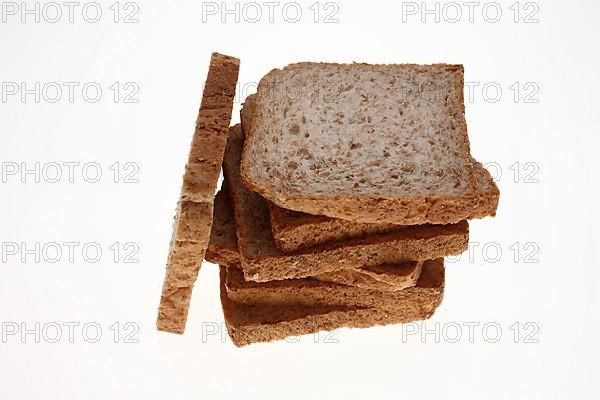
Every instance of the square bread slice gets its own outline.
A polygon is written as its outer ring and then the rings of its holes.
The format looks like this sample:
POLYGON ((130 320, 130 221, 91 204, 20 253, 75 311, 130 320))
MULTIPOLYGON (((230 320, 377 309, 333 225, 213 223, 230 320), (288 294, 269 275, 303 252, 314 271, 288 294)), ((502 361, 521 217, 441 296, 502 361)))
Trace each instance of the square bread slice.
POLYGON ((259 82, 254 115, 242 158, 241 175, 249 187, 280 207, 297 211, 367 223, 391 223, 401 225, 455 223, 470 217, 478 202, 476 179, 471 159, 465 118, 463 93, 464 81, 462 65, 391 65, 300 63, 271 71, 259 82))
POLYGON ((213 52, 211 59, 187 164, 185 170, 181 194, 177 209, 158 314, 157 323, 157 330, 181 334, 184 332, 193 288, 208 244, 211 230, 213 211, 213 200, 220 171, 228 132, 239 69, 239 59, 213 52))
MULTIPOLYGON (((356 270, 346 269, 315 275, 314 278, 318 280, 383 291, 397 291, 415 285, 420 274, 423 261, 413 261, 399 264, 389 264, 381 266, 365 267, 356 270)), ((206 261, 226 266, 239 266, 240 262, 233 212, 225 183, 215 198, 215 202, 211 238, 205 256, 206 261)))
MULTIPOLYGON (((391 294, 367 293, 343 295, 339 290, 361 290, 354 288, 340 288, 328 290, 315 288, 306 283, 271 282, 257 285, 262 287, 255 289, 251 288, 241 289, 235 287, 226 267, 221 267, 221 298, 225 320, 230 338, 237 347, 259 342, 266 342, 283 339, 289 336, 303 335, 325 330, 329 331, 344 327, 361 328, 387 324, 406 323, 429 318, 442 301, 444 289, 444 274, 443 263, 437 261, 425 262, 421 276, 415 287, 391 294), (302 294, 321 301, 333 296, 335 304, 310 305, 302 294), (340 295, 347 305, 339 305, 340 295), (249 301, 245 304, 233 299, 249 301), (363 306, 370 303, 377 306, 363 306)), ((241 279, 240 273, 232 279, 241 279)))
MULTIPOLYGON (((392 292, 346 285, 332 282, 327 282, 312 278, 304 278, 265 282, 259 283, 245 280, 239 265, 227 267, 226 272, 226 282, 227 294, 233 301, 246 304, 293 305, 325 305, 375 307, 392 310, 397 307, 397 303, 402 302, 409 293, 406 289, 392 292)), ((444 269, 443 259, 423 261, 423 272, 413 287, 426 281, 444 282, 444 269)))
MULTIPOLYGON (((403 225, 387 224, 365 223, 311 214, 285 209, 268 201, 272 230, 277 246, 285 252, 291 252, 299 249, 313 246, 324 243, 354 238, 362 236, 390 232, 403 229, 403 225)), ((482 164, 473 160, 477 182, 477 190, 479 197, 479 201, 469 218, 482 218, 486 216, 494 216, 497 207, 499 196, 499 191, 489 172, 484 168, 482 164)), ((249 131, 254 114, 256 94, 252 94, 247 97, 241 110, 242 131, 245 135, 249 131)))
MULTIPOLYGON (((403 301, 412 292, 407 289, 391 293, 372 289, 368 289, 321 281, 313 278, 292 279, 259 283, 245 280, 239 266, 234 266, 226 268, 226 282, 227 294, 233 301, 246 304, 293 305, 318 305, 375 307, 392 310, 396 308, 398 303, 403 301)), ((423 266, 423 271, 415 286, 443 288, 444 277, 445 273, 443 259, 424 261, 423 266)))
POLYGON ((409 261, 433 259, 458 254, 467 249, 468 239, 468 224, 465 220, 455 224, 410 227, 399 232, 371 236, 319 246, 290 253, 284 253, 276 246, 271 227, 267 205, 264 199, 246 187, 240 178, 240 161, 244 138, 240 126, 231 128, 224 159, 223 170, 230 192, 234 211, 237 236, 242 268, 246 279, 258 282, 313 276, 323 273, 343 269, 356 269, 388 263, 397 264, 409 261))

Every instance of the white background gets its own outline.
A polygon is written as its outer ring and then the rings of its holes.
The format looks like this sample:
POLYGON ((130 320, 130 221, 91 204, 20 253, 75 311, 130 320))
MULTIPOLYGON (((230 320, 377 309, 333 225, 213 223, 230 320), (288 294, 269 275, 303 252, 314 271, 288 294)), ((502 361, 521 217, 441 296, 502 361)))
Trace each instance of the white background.
MULTIPOLYGON (((95 24, 82 17, 82 1, 69 22, 68 9, 62 5, 62 19, 51 24, 56 12, 40 4, 40 23, 7 4, 0 27, 0 76, 4 97, 0 105, 0 158, 5 174, 16 165, 18 173, 2 177, 0 203, 0 240, 4 245, 0 270, 0 399, 77 399, 306 398, 312 396, 320 398, 600 398, 598 334, 598 233, 592 227, 598 220, 596 176, 599 116, 598 2, 588 1, 520 3, 517 23, 513 1, 476 6, 469 22, 469 8, 459 1, 462 18, 454 23, 457 8, 438 4, 439 16, 423 13, 423 5, 389 1, 318 3, 317 23, 312 0, 298 3, 303 16, 294 24, 295 10, 278 3, 270 23, 267 6, 259 2, 263 17, 255 23, 256 10, 238 5, 238 13, 224 15, 221 3, 137 1, 136 23, 123 23, 123 17, 136 9, 121 2, 118 23, 110 2, 99 2, 103 17, 95 24), (158 333, 154 328, 174 210, 210 56, 213 50, 241 58, 240 84, 232 121, 238 121, 239 104, 268 70, 301 60, 382 63, 462 63, 475 91, 465 106, 473 155, 497 170, 501 197, 497 217, 471 222, 471 250, 447 265, 446 297, 433 318, 424 324, 341 331, 237 349, 226 337, 218 295, 217 266, 204 264, 195 289, 185 336, 158 333), (33 89, 37 81, 51 91, 51 83, 78 82, 72 104, 63 85, 63 98, 52 104, 55 92, 25 95, 7 94, 22 83, 33 89), (92 81, 102 88, 102 96, 96 104, 83 97, 80 87, 92 81), (98 263, 83 257, 80 249, 90 243, 103 251, 98 263), (93 169, 82 175, 82 166, 88 162, 100 167, 102 178, 95 184, 93 169), (35 168, 46 169, 38 184, 32 174, 21 176, 23 168, 35 168), (52 184, 54 163, 62 165, 62 179, 52 184), (67 162, 78 162, 72 184, 68 179, 67 162), (54 242, 64 250, 56 263, 50 252, 54 242), (78 242, 71 263, 64 242, 78 242), (40 261, 23 250, 40 244, 40 261), (111 86, 117 81, 121 97, 115 102, 111 86), (125 174, 133 171, 138 182, 125 183, 125 174), (66 323, 78 323, 71 341, 66 323), (124 262, 136 245, 135 263, 124 262), (122 97, 139 88, 129 104, 122 97), (499 21, 492 24, 497 7, 503 12, 499 21), (55 341, 56 326, 61 326, 62 336, 55 341), (103 330, 96 343, 92 343, 98 327, 103 330), (121 172, 115 184, 114 162, 121 172), (323 22, 332 11, 334 23, 323 22), (110 250, 116 241, 121 252, 110 250)), ((87 19, 94 18, 94 9, 87 8, 87 19)))

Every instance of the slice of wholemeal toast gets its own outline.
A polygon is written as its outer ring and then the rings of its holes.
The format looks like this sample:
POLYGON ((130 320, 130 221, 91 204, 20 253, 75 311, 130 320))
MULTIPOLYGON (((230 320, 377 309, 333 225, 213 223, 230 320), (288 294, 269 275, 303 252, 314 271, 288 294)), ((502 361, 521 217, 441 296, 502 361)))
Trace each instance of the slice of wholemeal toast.
MULTIPOLYGON (((259 283, 245 280, 239 266, 227 267, 226 280, 227 293, 231 300, 241 303, 249 304, 290 305, 316 305, 375 307, 392 310, 411 293, 406 289, 392 292, 346 285, 332 282, 326 282, 312 278, 304 278, 265 282, 259 283)), ((427 281, 443 282, 444 278, 443 259, 424 261, 423 266, 423 272, 413 287, 420 281, 422 286, 427 281)))
POLYGON ((257 90, 255 114, 244 150, 241 171, 245 184, 282 208, 362 222, 407 225, 430 223, 439 224, 455 223, 468 218, 477 204, 476 180, 471 160, 464 110, 463 88, 464 82, 462 65, 389 65, 301 63, 274 70, 261 79, 257 90))
MULTIPOLYGON (((288 210, 269 202, 269 210, 272 229, 277 246, 285 252, 290 252, 302 248, 314 246, 320 244, 353 238, 366 235, 398 231, 405 228, 405 226, 390 224, 379 224, 358 222, 288 210)), ((479 202, 468 218, 481 218, 495 215, 499 197, 499 192, 488 171, 479 162, 473 161, 478 181, 479 202)))
POLYGON ((398 232, 372 236, 319 246, 290 253, 284 253, 276 246, 273 236, 266 201, 257 194, 249 190, 243 183, 240 176, 240 162, 243 140, 241 129, 238 125, 231 129, 223 164, 224 174, 229 186, 234 211, 237 236, 242 268, 246 279, 259 282, 283 279, 307 277, 342 269, 355 269, 389 263, 396 264, 408 261, 434 259, 463 252, 467 248, 468 236, 468 223, 464 220, 456 224, 409 227, 398 232))
MULTIPOLYGON (((352 221, 320 215, 314 215, 286 209, 278 206, 268 201, 272 230, 277 246, 285 252, 290 252, 302 248, 309 247, 324 243, 354 238, 366 235, 385 233, 403 229, 402 225, 368 223, 352 221)), ((477 205, 468 218, 481 218, 494 215, 498 203, 499 191, 487 170, 480 163, 473 160, 475 172, 477 179, 477 190, 479 197, 477 205)), ((252 94, 247 97, 241 110, 242 131, 245 135, 249 131, 255 111, 255 103, 256 95, 252 94)))
MULTIPOLYGON (((347 269, 315 275, 313 278, 324 281, 384 291, 397 291, 415 285, 420 273, 423 261, 414 261, 400 264, 366 267, 354 270, 347 269)), ((226 181, 223 186, 216 195, 212 228, 210 241, 205 256, 206 261, 225 266, 238 266, 240 262, 233 212, 231 206, 226 181)))
POLYGON ((213 200, 220 171, 228 132, 239 69, 239 59, 213 52, 211 59, 187 164, 186 165, 180 199, 176 214, 157 320, 157 326, 159 330, 180 334, 184 332, 193 287, 207 247, 211 230, 213 210, 213 200))
MULTIPOLYGON (((444 277, 443 262, 426 262, 422 275, 415 287, 391 294, 358 294, 357 292, 342 298, 348 305, 339 305, 341 292, 322 290, 301 283, 295 287, 286 283, 269 282, 262 284, 255 284, 261 288, 234 289, 230 275, 225 267, 221 267, 221 298, 226 323, 230 337, 237 347, 257 342, 266 342, 283 339, 287 337, 313 333, 323 330, 333 330, 343 327, 367 327, 397 323, 405 323, 429 318, 441 302, 444 288, 444 277), (304 294, 319 301, 332 297, 336 303, 328 305, 316 305, 307 303, 304 294), (233 298, 249 302, 243 304, 233 298), (382 306, 365 306, 360 304, 370 304, 382 306), (271 289, 261 285, 271 285, 271 289)), ((340 290, 362 290, 348 287, 340 290)), ((238 272, 237 279, 242 277, 238 272)), ((304 279, 295 281, 308 281, 304 279)), ((247 282, 243 284, 254 285, 247 282)))

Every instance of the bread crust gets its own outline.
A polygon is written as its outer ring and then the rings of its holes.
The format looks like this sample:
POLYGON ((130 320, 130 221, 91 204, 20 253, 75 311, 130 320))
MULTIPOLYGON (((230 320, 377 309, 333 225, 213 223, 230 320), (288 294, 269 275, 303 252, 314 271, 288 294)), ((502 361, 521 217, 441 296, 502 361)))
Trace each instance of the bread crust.
POLYGON ((478 184, 480 195, 478 199, 478 203, 472 215, 472 218, 482 218, 490 216, 494 218, 499 203, 500 191, 489 171, 479 162, 474 160, 474 167, 478 173, 477 175, 478 179, 478 184))
MULTIPOLYGON (((275 69, 271 71, 261 79, 256 93, 254 116, 242 156, 241 175, 244 182, 249 188, 282 208, 318 215, 325 215, 331 217, 366 223, 388 223, 400 225, 433 224, 451 224, 469 218, 477 206, 479 198, 476 192, 476 179, 471 161, 469 157, 470 149, 464 112, 464 71, 462 65, 435 64, 431 66, 446 68, 456 72, 454 85, 459 97, 460 109, 454 110, 454 116, 459 125, 460 142, 467 176, 470 182, 470 189, 459 196, 425 196, 413 195, 400 198, 394 197, 390 198, 369 196, 359 196, 348 193, 341 195, 298 195, 278 191, 253 178, 250 172, 251 166, 257 161, 250 158, 250 150, 260 136, 258 122, 264 119, 267 112, 263 104, 270 90, 274 90, 272 82, 284 71, 296 70, 316 65, 334 66, 338 68, 348 68, 343 64, 319 63, 299 63, 287 66, 283 70, 275 69)), ((428 67, 408 64, 405 67, 424 68, 428 67)), ((392 67, 394 66, 377 65, 373 67, 392 67)))
POLYGON ((204 259, 209 262, 226 266, 238 265, 240 260, 236 235, 234 217, 230 202, 228 189, 224 183, 215 198, 212 229, 209 243, 205 254, 204 259))
POLYGON ((184 175, 182 188, 176 214, 156 325, 158 330, 180 334, 184 332, 194 283, 198 274, 210 236, 212 221, 214 196, 223 158, 239 70, 239 59, 213 52, 211 59, 198 116, 184 175))
MULTIPOLYGON (((396 303, 403 300, 408 292, 404 289, 396 291, 382 291, 377 289, 347 285, 339 283, 322 281, 314 278, 308 278, 292 279, 259 283, 245 280, 239 265, 227 267, 226 284, 228 296, 234 301, 245 304, 294 305, 328 305, 378 307, 386 309, 393 309, 397 307, 396 303)), ((433 274, 433 270, 438 271, 442 270, 443 259, 425 261, 424 274, 433 274)), ((443 280, 443 274, 437 274, 437 279, 443 280)), ((417 285, 417 279, 411 287, 417 285)))

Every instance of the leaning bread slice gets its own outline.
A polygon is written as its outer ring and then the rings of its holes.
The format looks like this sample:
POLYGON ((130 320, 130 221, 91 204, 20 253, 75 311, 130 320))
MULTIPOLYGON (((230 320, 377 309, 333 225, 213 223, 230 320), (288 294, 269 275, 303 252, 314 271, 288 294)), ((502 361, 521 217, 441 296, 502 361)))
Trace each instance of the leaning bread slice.
MULTIPOLYGON (((394 265, 387 265, 368 267, 357 269, 344 269, 315 275, 313 279, 381 291, 395 291, 414 286, 419 277, 423 261, 413 261, 394 265)), ((225 183, 216 195, 213 218, 213 222, 210 241, 205 256, 206 261, 226 266, 238 266, 240 262, 233 212, 225 183)))
POLYGON ((215 53, 211 57, 210 65, 186 167, 181 194, 176 214, 156 326, 160 330, 179 334, 184 333, 193 287, 208 244, 211 230, 213 207, 213 200, 220 171, 228 132, 239 69, 239 59, 215 53))
MULTIPOLYGON (((282 251, 289 252, 302 248, 309 247, 324 243, 354 238, 362 236, 390 232, 403 229, 404 226, 393 224, 364 223, 288 210, 268 201, 271 225, 276 244, 282 251)), ((482 164, 473 160, 477 182, 477 190, 479 197, 478 203, 468 218, 481 218, 494 215, 498 203, 499 191, 489 173, 482 164)), ((255 110, 256 95, 252 94, 247 97, 241 110, 242 130, 244 134, 249 132, 255 110)))
POLYGON ((465 220, 455 224, 410 227, 399 232, 371 236, 319 246, 290 253, 284 253, 276 245, 272 233, 266 201, 256 193, 249 190, 243 183, 240 177, 240 159, 244 139, 239 124, 231 129, 223 164, 224 174, 229 187, 234 211, 237 236, 242 268, 246 279, 258 282, 313 276, 323 273, 343 269, 354 269, 373 266, 387 263, 396 264, 408 261, 433 259, 460 253, 467 249, 468 237, 468 224, 465 220))
MULTIPOLYGON (((386 324, 405 323, 429 318, 442 301, 444 288, 444 276, 443 263, 435 261, 426 263, 421 276, 416 286, 393 294, 370 296, 365 293, 362 302, 381 306, 364 306, 357 302, 352 305, 339 305, 339 297, 335 304, 325 304, 318 305, 307 303, 303 293, 318 299, 338 296, 340 292, 328 291, 320 291, 304 286, 288 288, 282 287, 275 282, 269 283, 274 289, 264 287, 257 290, 249 289, 255 296, 248 293, 240 299, 249 302, 245 304, 232 299, 241 297, 232 288, 226 267, 221 267, 221 299, 229 335, 236 346, 241 346, 257 342, 266 342, 283 339, 287 337, 313 333, 324 330, 333 330, 343 327, 367 327, 386 324), (255 301, 266 301, 259 304, 255 301), (388 296, 388 300, 384 300, 384 296, 388 296)), ((351 304, 359 299, 355 294, 344 298, 351 304)))
POLYGON ((255 111, 242 159, 241 174, 247 185, 280 207, 293 210, 362 222, 407 225, 431 223, 438 224, 454 223, 468 218, 477 204, 476 180, 471 159, 464 110, 463 88, 464 82, 462 65, 389 65, 301 63, 274 70, 261 79, 257 91, 255 111))

